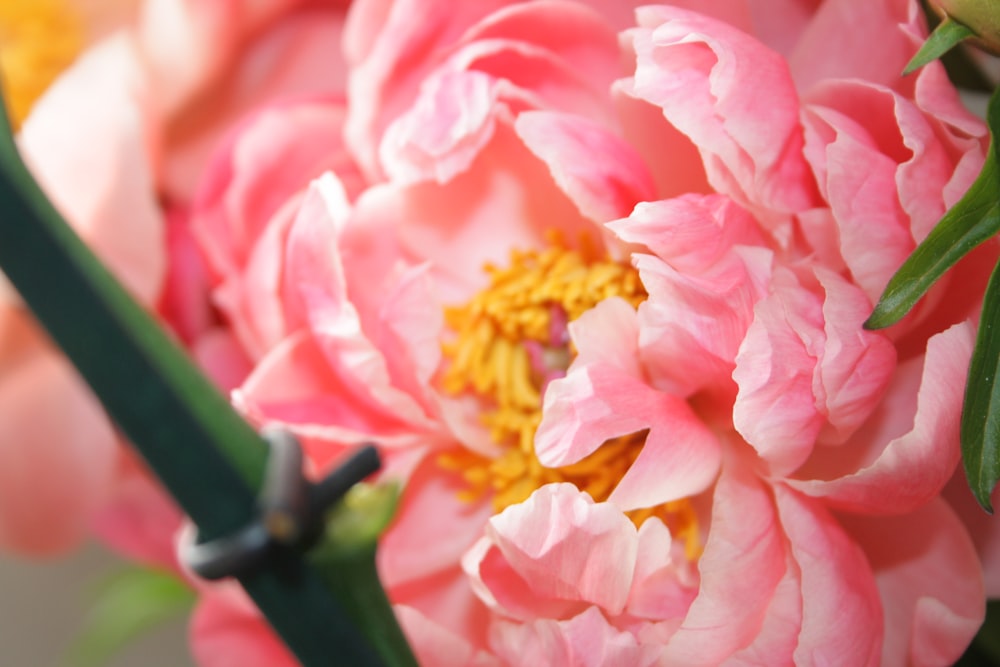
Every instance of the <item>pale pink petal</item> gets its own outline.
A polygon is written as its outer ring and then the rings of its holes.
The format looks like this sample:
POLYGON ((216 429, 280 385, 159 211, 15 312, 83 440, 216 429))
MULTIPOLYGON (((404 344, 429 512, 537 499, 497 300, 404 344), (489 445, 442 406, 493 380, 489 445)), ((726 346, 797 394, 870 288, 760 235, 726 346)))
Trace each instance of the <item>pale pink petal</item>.
POLYGON ((342 442, 360 442, 374 439, 384 446, 405 442, 413 444, 426 439, 426 435, 400 419, 392 404, 380 404, 372 398, 371 393, 356 386, 352 378, 345 379, 333 371, 323 350, 307 332, 302 331, 283 341, 261 360, 240 388, 233 392, 232 399, 237 408, 255 423, 279 422, 300 435, 342 442))
MULTIPOLYGON (((327 359, 332 374, 336 375, 349 392, 374 405, 390 406, 398 421, 406 421, 427 427, 430 423, 415 396, 402 390, 394 384, 386 357, 399 353, 390 346, 381 348, 373 344, 348 293, 349 286, 338 246, 338 228, 342 223, 346 203, 338 183, 332 175, 327 174, 315 182, 306 197, 289 234, 285 276, 288 292, 298 296, 298 302, 317 345, 327 359)), ((357 276, 362 281, 369 276, 357 276)))
POLYGON ((224 592, 206 592, 201 595, 192 617, 190 628, 190 642, 193 655, 201 667, 297 667, 298 663, 275 632, 268 624, 245 595, 228 594, 224 592))
POLYGON ((667 119, 699 146, 711 184, 720 192, 774 211, 792 212, 809 208, 815 196, 808 168, 801 156, 802 134, 798 119, 799 101, 786 64, 779 55, 732 26, 679 8, 661 6, 643 8, 636 13, 641 27, 628 32, 638 59, 630 93, 662 108, 667 119))
POLYGON ((697 595, 696 575, 691 571, 688 563, 674 561, 672 554, 677 552, 678 560, 684 558, 673 542, 668 528, 659 519, 651 518, 643 522, 638 534, 639 541, 632 586, 626 610, 629 615, 658 621, 675 620, 678 624, 686 615, 691 603, 697 595))
POLYGON ((402 605, 395 605, 394 610, 399 621, 420 664, 437 667, 501 667, 501 663, 493 656, 478 650, 463 637, 443 627, 413 608, 402 605))
POLYGON ((614 667, 626 665, 637 667, 647 667, 658 664, 659 648, 655 646, 642 646, 631 633, 621 631, 612 627, 597 608, 591 607, 578 615, 566 621, 542 619, 530 623, 520 624, 498 621, 494 623, 491 634, 490 644, 496 654, 512 665, 557 665, 568 667, 614 667))
POLYGON ((925 31, 918 5, 908 0, 857 3, 852 0, 832 0, 820 4, 812 20, 797 36, 797 46, 788 58, 799 89, 806 90, 819 81, 834 79, 862 79, 883 85, 898 84, 903 68, 915 52, 925 31), (831 45, 835 45, 835 51, 831 51, 831 45))
POLYGON ((242 385, 252 370, 252 364, 246 353, 229 330, 222 327, 215 327, 205 332, 194 341, 190 351, 199 366, 222 391, 230 391, 242 385))
POLYGON ((932 667, 954 664, 970 642, 982 622, 984 593, 977 556, 967 532, 947 505, 939 499, 933 499, 930 503, 909 514, 885 518, 845 514, 841 519, 853 539, 862 547, 875 574, 885 616, 885 643, 880 664, 884 667, 932 667))
POLYGON ((349 227, 362 230, 370 226, 382 231, 381 236, 368 232, 368 253, 376 252, 381 244, 389 245, 396 257, 409 258, 413 264, 430 264, 439 298, 445 303, 462 303, 487 282, 486 263, 501 266, 509 264, 511 249, 525 250, 549 246, 545 233, 556 230, 564 239, 578 239, 581 233, 597 234, 597 225, 581 217, 575 206, 557 186, 544 163, 528 151, 509 126, 499 124, 493 138, 470 168, 443 185, 431 181, 402 187, 394 183, 371 187, 356 203, 349 227))
POLYGON ((121 34, 89 50, 45 92, 22 127, 18 144, 30 169, 44 191, 91 248, 142 303, 152 305, 160 291, 166 270, 164 221, 157 205, 148 140, 153 127, 142 97, 145 91, 131 41, 121 34))
MULTIPOLYGON (((976 500, 971 491, 962 466, 959 466, 944 490, 942 495, 952 507, 967 529, 967 533, 972 539, 980 559, 987 596, 991 599, 1000 598, 1000 524, 993 515, 987 514, 976 500)), ((1000 503, 1000 488, 995 488, 991 497, 994 509, 1000 503)))
POLYGON ((93 516, 109 497, 120 453, 114 431, 100 404, 66 360, 52 351, 38 350, 4 372, 0 384, 0 505, 0 544, 3 548, 24 554, 38 556, 65 551, 77 545, 85 536, 93 516))
POLYGON ((421 1, 415 0, 364 0, 353 7, 345 27, 344 50, 350 70, 348 85, 348 95, 352 101, 346 136, 354 155, 369 178, 375 179, 382 173, 377 158, 379 140, 392 120, 409 107, 429 69, 438 63, 429 54, 441 53, 443 48, 454 43, 472 24, 507 3, 501 0, 487 0, 471 3, 455 3, 448 0, 421 1), (414 21, 412 17, 420 15, 420 21, 414 21))
POLYGON ((777 586, 769 605, 764 613, 764 621, 759 632, 750 645, 736 652, 722 663, 727 667, 750 667, 786 665, 790 667, 795 664, 794 655, 802 628, 803 616, 803 595, 801 574, 797 563, 790 553, 786 560, 785 574, 777 586))
POLYGON ((387 587, 394 589, 414 581, 430 578, 457 566, 462 556, 480 536, 487 520, 494 512, 487 498, 476 502, 466 502, 459 499, 459 495, 465 488, 459 476, 445 474, 430 455, 407 482, 395 520, 380 542, 378 561, 380 576, 387 587))
MULTIPOLYGON (((904 156, 886 154, 878 143, 882 134, 888 134, 887 130, 876 131, 862 126, 858 121, 832 108, 809 105, 803 114, 807 140, 805 155, 814 169, 819 187, 829 204, 839 234, 841 254, 852 274, 853 282, 862 288, 873 303, 877 300, 889 279, 915 246, 908 218, 900 205, 896 182, 898 165, 904 156), (857 170, 857 164, 866 164, 865 170, 857 170)), ((866 107, 866 114, 891 113, 892 97, 886 90, 880 95, 869 95, 871 107, 866 107), (880 106, 891 105, 887 113, 880 106)))
POLYGON ((766 459, 774 474, 785 474, 802 464, 812 451, 824 420, 813 391, 815 366, 825 344, 821 301, 816 295, 798 285, 786 268, 775 271, 770 295, 755 305, 754 318, 740 347, 732 377, 740 387, 733 410, 734 428, 766 459))
POLYGON ((725 465, 715 489, 710 529, 704 551, 697 564, 701 577, 699 591, 683 622, 666 644, 666 664, 701 666, 717 665, 740 648, 747 646, 761 630, 767 610, 786 571, 785 538, 778 523, 773 498, 763 484, 744 467, 746 462, 734 459, 725 465))
MULTIPOLYGON (((951 328, 928 341, 927 352, 914 408, 893 403, 875 413, 872 425, 866 425, 855 437, 862 441, 857 445, 877 457, 838 477, 811 480, 801 479, 789 480, 788 484, 809 495, 820 496, 834 506, 852 511, 877 514, 907 512, 921 506, 940 492, 951 475, 959 455, 958 428, 967 367, 973 340, 972 328, 967 322, 951 328), (893 433, 899 422, 910 419, 907 431, 893 433), (885 412, 893 423, 886 429, 879 425, 885 412)), ((890 386, 887 393, 892 395, 914 385, 905 375, 901 387, 890 386)), ((803 472, 817 469, 815 464, 809 463, 803 472)), ((836 468, 825 466, 827 473, 833 472, 836 468)), ((825 455, 835 457, 835 452, 825 455)))
POLYGON ((711 483, 717 473, 721 456, 719 442, 684 401, 675 396, 659 392, 647 385, 637 364, 637 328, 635 311, 622 300, 613 298, 603 302, 570 324, 570 333, 579 354, 566 376, 551 383, 545 392, 542 421, 536 434, 535 447, 540 461, 546 466, 561 466, 581 460, 610 439, 648 429, 645 445, 637 460, 613 492, 612 500, 625 510, 651 506, 698 493, 711 483))
POLYGON ((753 304, 764 295, 771 268, 771 252, 763 248, 735 247, 764 245, 752 217, 726 197, 686 195, 673 199, 637 205, 629 218, 612 222, 608 225, 623 241, 646 246, 656 257, 637 254, 632 256, 649 297, 639 308, 639 355, 652 384, 661 390, 686 396, 708 385, 726 381, 732 372, 733 362, 753 315, 753 304))
POLYGON ((836 444, 845 441, 872 412, 888 384, 895 366, 896 353, 890 341, 880 333, 867 331, 861 327, 871 312, 872 305, 861 291, 835 273, 817 268, 816 275, 826 294, 823 305, 825 341, 814 379, 814 391, 828 422, 820 434, 820 440, 836 444))
MULTIPOLYGON (((511 568, 525 583, 529 591, 539 598, 583 602, 598 605, 614 615, 622 612, 630 592, 638 545, 636 528, 617 506, 607 503, 595 503, 589 496, 570 484, 550 484, 541 487, 522 503, 510 506, 489 521, 486 532, 511 568)), ((484 577, 484 582, 498 598, 508 593, 504 588, 484 577)), ((489 573, 481 569, 480 574, 487 578, 489 573)))
POLYGON ((782 527, 789 543, 792 555, 800 570, 802 593, 802 628, 794 655, 796 664, 845 664, 874 667, 879 664, 883 642, 883 613, 875 580, 865 555, 829 513, 817 502, 779 484, 774 489, 782 527))
POLYGON ((648 169, 634 149, 602 126, 580 117, 562 113, 538 111, 520 113, 514 128, 530 150, 547 164, 556 182, 577 206, 583 216, 596 222, 603 222, 627 215, 638 202, 655 198, 655 187, 648 169))
POLYGON ((471 72, 449 72, 427 79, 422 86, 420 95, 414 107, 396 119, 385 131, 379 152, 381 163, 388 177, 402 183, 430 180, 446 183, 459 173, 465 171, 492 137, 495 127, 499 91, 492 77, 475 71, 471 72))

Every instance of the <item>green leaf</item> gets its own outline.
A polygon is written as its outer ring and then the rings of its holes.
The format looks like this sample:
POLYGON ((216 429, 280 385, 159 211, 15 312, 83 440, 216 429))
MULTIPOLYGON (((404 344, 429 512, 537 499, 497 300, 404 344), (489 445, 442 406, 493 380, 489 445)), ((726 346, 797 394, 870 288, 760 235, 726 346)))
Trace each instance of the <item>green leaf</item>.
POLYGON ((904 69, 902 75, 907 75, 942 56, 962 41, 975 35, 972 29, 965 25, 956 21, 950 17, 946 17, 931 34, 904 69))
POLYGON ((69 650, 68 663, 74 667, 98 667, 105 664, 130 642, 164 622, 188 614, 196 598, 194 591, 172 574, 144 568, 127 568, 101 580, 95 601, 86 618, 81 633, 69 650))
POLYGON ((1000 370, 1000 263, 998 263, 990 279, 984 299, 984 304, 975 346, 970 364, 961 424, 962 459, 969 485, 978 502, 987 512, 992 513, 990 495, 1000 476, 1000 385, 997 375, 1000 370))
POLYGON ((987 117, 993 137, 982 171, 961 200, 945 214, 928 236, 918 246, 890 280, 872 314, 864 324, 865 329, 878 329, 892 325, 902 319, 936 281, 965 255, 1000 231, 1000 171, 998 165, 996 137, 1000 128, 1000 96, 996 91, 991 99, 987 117))

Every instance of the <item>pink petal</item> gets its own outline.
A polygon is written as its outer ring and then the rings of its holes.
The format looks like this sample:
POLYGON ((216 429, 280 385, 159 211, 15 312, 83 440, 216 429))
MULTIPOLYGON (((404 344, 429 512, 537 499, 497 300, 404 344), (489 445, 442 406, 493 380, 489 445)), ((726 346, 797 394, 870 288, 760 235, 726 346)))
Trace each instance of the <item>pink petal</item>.
POLYGON ((427 579, 457 566, 463 555, 479 537, 493 510, 488 501, 470 502, 460 500, 459 495, 464 487, 457 475, 447 475, 439 468, 432 455, 421 465, 407 482, 395 520, 380 542, 378 560, 380 576, 387 587, 394 588, 423 579, 427 579))
POLYGON ((498 90, 492 77, 474 71, 470 72, 447 72, 440 76, 431 77, 423 82, 420 95, 414 107, 399 117, 387 128, 380 146, 380 159, 384 169, 391 179, 404 183, 432 180, 445 184, 457 174, 466 170, 493 135, 497 112, 498 90))
POLYGON ((655 391, 643 381, 636 357, 637 331, 635 310, 619 299, 607 299, 572 323, 569 330, 579 353, 565 377, 551 382, 545 393, 542 421, 536 434, 536 452, 543 465, 554 467, 580 461, 610 439, 648 429, 646 442, 638 458, 613 493, 612 500, 625 510, 651 506, 697 493, 711 483, 717 473, 720 459, 720 446, 716 437, 707 429, 684 401, 674 396, 655 391))
POLYGON ((811 452, 824 421, 813 392, 815 364, 825 345, 821 302, 815 295, 798 285, 785 268, 775 272, 770 295, 756 304, 753 319, 738 353, 733 378, 740 387, 733 410, 733 421, 737 431, 765 458, 775 474, 785 474, 802 464, 811 452))
POLYGON ((326 170, 338 166, 342 159, 336 149, 341 144, 340 133, 344 111, 342 104, 331 102, 273 106, 236 125, 209 165, 193 207, 192 224, 215 270, 223 275, 231 274, 244 265, 274 216, 288 200, 326 170))
POLYGON ((478 650, 462 636, 443 627, 413 608, 401 605, 395 605, 394 610, 399 621, 420 664, 438 667, 501 667, 501 663, 494 657, 478 650))
MULTIPOLYGON (((969 487, 963 468, 959 466, 943 492, 943 496, 954 510, 966 527, 968 535, 972 538, 980 560, 987 596, 991 599, 1000 598, 1000 523, 985 512, 975 499, 969 487)), ((1000 503, 1000 489, 995 488, 992 497, 993 507, 1000 503)))
POLYGON ((666 645, 665 664, 716 666, 737 650, 748 645, 761 630, 764 616, 786 571, 785 541, 770 492, 736 457, 726 463, 715 489, 710 532, 698 565, 701 577, 699 591, 682 624, 666 645))
POLYGON ((143 90, 133 45, 123 34, 89 50, 45 92, 22 127, 19 144, 25 159, 43 190, 86 242, 141 302, 151 305, 160 292, 166 270, 163 220, 157 204, 148 135, 155 128, 142 100, 143 90))
POLYGON ((752 217, 726 197, 686 195, 672 199, 638 204, 630 217, 610 223, 609 228, 625 241, 646 246, 656 257, 636 253, 633 258, 650 298, 639 307, 640 353, 644 367, 653 385, 662 390, 686 396, 708 385, 728 382, 737 351, 753 315, 753 304, 762 297, 771 269, 771 251, 761 248, 735 247, 765 245, 752 217))
POLYGON ((800 90, 807 90, 818 81, 833 79, 860 79, 883 85, 893 85, 899 82, 902 69, 915 52, 923 31, 923 21, 917 6, 905 0, 858 4, 848 0, 834 0, 820 4, 811 22, 800 32, 796 32, 797 46, 789 58, 791 67, 800 90), (837 56, 832 58, 828 44, 837 44, 837 56))
POLYGON ((777 484, 775 494, 782 526, 801 574, 802 596, 802 628, 794 655, 795 664, 823 664, 878 665, 882 653, 883 635, 883 614, 876 583, 865 555, 819 503, 777 484))
POLYGON ((206 667, 297 667, 298 663, 277 635, 243 593, 227 592, 202 594, 192 617, 190 632, 191 650, 199 665, 206 667))
POLYGON ((110 496, 119 455, 117 439, 103 409, 67 361, 53 351, 37 350, 4 372, 0 386, 0 508, 0 544, 6 549, 32 556, 50 555, 69 550, 82 540, 93 517, 110 496))
POLYGON ((566 622, 542 619, 524 625, 499 621, 494 624, 490 642, 494 652, 509 664, 528 665, 558 665, 568 667, 613 667, 621 665, 644 667, 658 664, 658 648, 654 646, 642 646, 633 635, 613 628, 596 607, 591 607, 566 622))
POLYGON ((577 206, 583 216, 598 223, 627 215, 638 202, 655 198, 655 187, 648 169, 634 149, 602 126, 577 116, 552 112, 537 111, 521 113, 515 124, 516 131, 531 151, 545 161, 557 183, 577 206))
POLYGON ((499 0, 457 4, 446 0, 423 1, 407 0, 372 0, 358 4, 352 10, 345 27, 344 50, 349 66, 348 96, 353 99, 345 135, 359 164, 370 178, 377 178, 381 172, 377 157, 377 146, 389 123, 413 102, 420 82, 425 79, 429 68, 437 63, 429 56, 454 43, 461 34, 480 19, 506 3, 499 0), (414 21, 413 16, 420 16, 420 21, 414 21))
MULTIPOLYGON (((490 520, 486 531, 511 567, 537 597, 590 603, 600 606, 613 614, 622 613, 630 591, 638 544, 636 529, 618 507, 608 503, 597 503, 570 484, 550 484, 541 487, 522 503, 510 506, 490 520)), ((497 596, 506 592, 485 578, 484 582, 497 596)))
POLYGON ((814 390, 828 421, 819 437, 827 442, 840 443, 847 439, 872 412, 888 384, 895 366, 896 352, 890 341, 882 334, 863 330, 862 325, 872 311, 872 305, 861 291, 835 273, 817 268, 816 274, 826 294, 823 306, 825 342, 814 379, 814 390))
POLYGON ((181 527, 183 516, 173 499, 154 481, 146 470, 133 463, 120 473, 109 501, 95 516, 90 528, 103 543, 128 558, 156 567, 180 571, 176 553, 175 535, 181 527))
MULTIPOLYGON (((813 168, 821 191, 829 203, 840 238, 840 252, 850 271, 854 282, 863 289, 873 303, 877 300, 889 279, 915 246, 908 218, 900 206, 896 182, 899 157, 886 154, 878 144, 880 135, 889 133, 883 128, 876 132, 860 125, 858 121, 830 108, 809 105, 804 115, 807 141, 805 154, 813 168), (866 170, 857 170, 856 164, 866 164, 866 170)), ((891 95, 881 90, 882 95, 870 95, 866 114, 875 113, 884 104, 893 104, 891 95)))
POLYGON ((812 180, 801 157, 802 137, 798 119, 799 101, 786 64, 780 56, 735 27, 682 9, 661 6, 641 9, 637 14, 640 28, 628 32, 638 58, 631 94, 662 108, 667 119, 693 141, 701 151, 710 182, 720 192, 774 211, 792 212, 809 208, 814 198, 812 180))
POLYGON ((970 642, 982 623, 985 597, 976 554, 967 532, 944 502, 936 499, 910 514, 886 518, 845 514, 842 520, 852 537, 861 545, 874 572, 885 613, 885 642, 880 663, 887 667, 907 665, 922 667, 954 664, 970 642))
MULTIPOLYGON (((821 497, 836 507, 868 514, 909 512, 924 504, 939 493, 949 478, 959 455, 958 426, 968 361, 972 344, 972 328, 965 322, 929 339, 915 408, 889 402, 872 417, 874 422, 855 435, 876 458, 835 478, 804 480, 789 480, 788 484, 809 495, 821 497), (913 414, 910 430, 897 434, 890 429, 888 437, 878 422, 887 417, 894 422, 913 414)), ((911 394, 912 384, 904 374, 900 388, 890 384, 886 395, 891 398, 898 392, 903 399, 911 394)), ((817 464, 809 463, 807 471, 822 469, 817 464)))

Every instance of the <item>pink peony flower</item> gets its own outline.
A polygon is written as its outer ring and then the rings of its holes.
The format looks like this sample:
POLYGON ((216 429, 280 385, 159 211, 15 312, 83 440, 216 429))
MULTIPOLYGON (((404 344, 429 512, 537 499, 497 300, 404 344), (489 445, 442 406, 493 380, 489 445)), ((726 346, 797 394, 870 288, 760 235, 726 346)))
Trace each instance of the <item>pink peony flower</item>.
MULTIPOLYGON (((354 442, 380 442, 391 475, 407 480, 402 512, 380 548, 380 573, 424 665, 604 664, 951 664, 981 623, 984 591, 974 543, 940 494, 958 462, 957 425, 979 291, 996 251, 990 246, 963 263, 908 319, 886 333, 860 328, 892 272, 969 184, 983 160, 984 127, 963 109, 938 65, 903 80, 897 75, 926 33, 915 2, 676 4, 637 8, 620 3, 550 1, 530 3, 357 2, 346 23, 347 96, 262 107, 220 148, 191 216, 195 233, 214 270, 216 301, 256 366, 233 399, 253 422, 279 422, 299 434, 319 469, 354 442)), ((241 597, 207 590, 192 641, 202 664, 225 664, 226 641, 263 641, 274 665, 273 640, 241 597)))
MULTIPOLYGON (((956 467, 961 396, 981 285, 997 253, 991 245, 961 264, 899 327, 870 333, 860 327, 895 268, 967 187, 983 162, 985 128, 961 107, 939 65, 902 80, 898 74, 926 33, 916 3, 909 0, 637 4, 562 0, 472 2, 359 0, 346 8, 286 2, 198 3, 162 0, 146 4, 134 36, 94 49, 57 83, 26 123, 21 140, 54 198, 100 250, 159 311, 252 422, 283 424, 301 437, 316 471, 362 440, 381 444, 389 475, 406 482, 402 511, 380 547, 380 572, 423 665, 951 664, 983 620, 984 587, 974 542, 940 494, 956 467), (52 149, 71 127, 64 110, 91 99, 95 139, 109 145, 106 189, 70 180, 80 164, 52 149), (112 89, 92 98, 94 76, 112 89)), ((202 665, 295 664, 242 594, 227 584, 202 587, 192 629, 193 651, 202 665)), ((177 519, 157 524, 148 486, 115 486, 119 498, 97 521, 103 534, 137 557, 162 559, 177 519)), ((98 419, 74 436, 96 438, 107 425, 98 419)))

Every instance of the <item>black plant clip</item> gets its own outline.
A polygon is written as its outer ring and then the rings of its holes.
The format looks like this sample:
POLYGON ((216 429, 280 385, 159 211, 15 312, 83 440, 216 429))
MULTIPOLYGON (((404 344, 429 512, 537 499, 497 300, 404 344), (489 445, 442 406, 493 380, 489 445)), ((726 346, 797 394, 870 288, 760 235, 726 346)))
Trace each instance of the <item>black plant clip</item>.
POLYGON ((259 514, 252 522, 234 534, 199 543, 197 539, 183 550, 182 557, 187 566, 202 578, 213 580, 250 574, 264 563, 273 549, 280 547, 308 550, 322 535, 324 512, 340 499, 356 484, 380 468, 380 460, 375 446, 365 445, 357 450, 320 482, 312 483, 303 475, 303 455, 300 443, 288 430, 267 427, 261 434, 271 447, 263 482, 258 498, 259 514))

